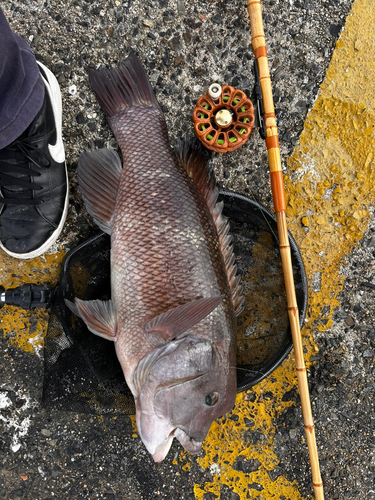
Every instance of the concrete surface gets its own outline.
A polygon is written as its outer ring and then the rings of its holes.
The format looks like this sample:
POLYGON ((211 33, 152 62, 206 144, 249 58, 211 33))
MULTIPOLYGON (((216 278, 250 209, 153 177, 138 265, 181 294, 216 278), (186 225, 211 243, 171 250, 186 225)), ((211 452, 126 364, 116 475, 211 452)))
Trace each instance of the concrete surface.
MULTIPOLYGON (((284 167, 289 229, 301 247, 309 282, 309 307, 303 332, 320 460, 327 499, 375 499, 374 368, 375 344, 373 268, 375 263, 374 172, 374 124, 375 18, 372 0, 267 1, 262 3, 284 167)), ((193 457, 174 444, 166 461, 155 465, 140 442, 132 417, 47 411, 39 406, 43 379, 43 340, 49 315, 42 311, 26 312, 4 306, 1 313, 0 409, 1 449, 0 497, 8 500, 66 498, 144 499, 291 499, 312 498, 312 486, 292 354, 271 376, 246 393, 239 394, 233 413, 213 424, 201 457, 193 457)), ((20 262, 0 254, 0 283, 7 288, 25 282, 56 282, 60 264, 66 251, 95 231, 78 195, 75 172, 80 151, 115 144, 111 133, 88 85, 87 66, 114 65, 133 49, 138 53, 148 72, 167 119, 172 141, 192 130, 191 116, 195 101, 214 80, 249 91, 253 86, 251 36, 245 2, 164 0, 90 2, 74 0, 31 1, 26 4, 17 0, 1 2, 12 28, 30 43, 37 57, 55 72, 62 88, 65 138, 71 189, 70 212, 62 237, 50 253, 36 260, 20 262)), ((266 150, 256 131, 245 146, 233 154, 213 158, 218 183, 271 206, 266 150)))

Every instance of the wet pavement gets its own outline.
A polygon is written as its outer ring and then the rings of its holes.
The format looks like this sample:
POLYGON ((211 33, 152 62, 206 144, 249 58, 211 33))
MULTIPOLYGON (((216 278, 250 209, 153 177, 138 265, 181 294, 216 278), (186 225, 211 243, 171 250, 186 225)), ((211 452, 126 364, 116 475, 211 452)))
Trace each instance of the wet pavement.
MULTIPOLYGON (((375 286, 374 145, 375 17, 371 0, 283 1, 267 0, 262 5, 285 179, 289 228, 301 249, 309 284, 309 304, 303 334, 322 475, 327 499, 375 499, 375 427, 374 423, 375 357, 375 286)), ((139 439, 133 419, 126 415, 100 415, 48 410, 40 405, 43 382, 43 343, 49 314, 40 310, 29 312, 5 306, 1 313, 0 402, 0 498, 9 499, 176 499, 301 499, 314 498, 292 353, 269 378, 237 397, 235 410, 213 425, 200 458, 187 454, 175 442, 165 462, 155 465, 139 439)), ((0 283, 6 288, 29 282, 56 284, 64 254, 96 231, 79 198, 76 180, 77 159, 82 151, 116 144, 88 83, 87 67, 113 66, 133 49, 141 58, 166 116, 172 144, 178 137, 193 133, 191 116, 196 101, 214 80, 251 92, 253 86, 251 37, 246 2, 167 0, 89 2, 73 0, 31 1, 27 5, 17 0, 1 4, 13 29, 31 44, 37 58, 46 64, 58 77, 63 96, 63 129, 71 188, 70 209, 62 237, 48 255, 29 261, 18 261, 0 253, 0 283)), ((245 145, 234 153, 212 157, 218 184, 272 207, 266 149, 256 130, 245 145)))

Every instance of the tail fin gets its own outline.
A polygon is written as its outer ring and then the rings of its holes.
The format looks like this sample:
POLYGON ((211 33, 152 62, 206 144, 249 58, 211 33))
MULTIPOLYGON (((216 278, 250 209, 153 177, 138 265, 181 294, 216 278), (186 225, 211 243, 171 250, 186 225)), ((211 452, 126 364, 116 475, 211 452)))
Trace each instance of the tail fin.
POLYGON ((156 107, 160 109, 147 75, 138 58, 135 54, 132 54, 116 68, 112 69, 103 69, 99 70, 89 69, 89 77, 91 85, 105 114, 109 117, 113 116, 125 109, 129 108, 135 105, 147 105, 156 107))

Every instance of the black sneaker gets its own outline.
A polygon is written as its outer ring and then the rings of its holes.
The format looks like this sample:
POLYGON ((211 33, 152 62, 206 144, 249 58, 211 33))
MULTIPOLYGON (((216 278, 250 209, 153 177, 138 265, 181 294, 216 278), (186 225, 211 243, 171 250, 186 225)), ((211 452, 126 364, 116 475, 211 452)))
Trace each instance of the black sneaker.
POLYGON ((63 227, 66 217, 68 205, 68 183, 65 162, 65 155, 61 132, 62 108, 60 88, 55 77, 45 66, 38 62, 41 75, 45 85, 45 98, 41 109, 33 121, 21 136, 8 146, 0 151, 0 247, 10 256, 22 259, 34 258, 46 252, 57 239, 63 227))

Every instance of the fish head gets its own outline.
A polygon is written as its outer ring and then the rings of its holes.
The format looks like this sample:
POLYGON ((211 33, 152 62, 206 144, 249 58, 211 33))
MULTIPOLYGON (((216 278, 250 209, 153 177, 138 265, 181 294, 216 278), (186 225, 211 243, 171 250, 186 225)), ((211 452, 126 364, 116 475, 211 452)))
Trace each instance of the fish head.
POLYGON ((188 452, 198 453, 213 421, 233 408, 236 395, 236 374, 234 369, 230 369, 229 362, 218 345, 207 340, 198 338, 188 334, 185 338, 168 343, 168 349, 161 349, 157 355, 153 353, 151 361, 143 363, 143 372, 142 387, 136 399, 136 411, 137 427, 142 440, 156 462, 160 462, 166 457, 175 436, 188 452))

